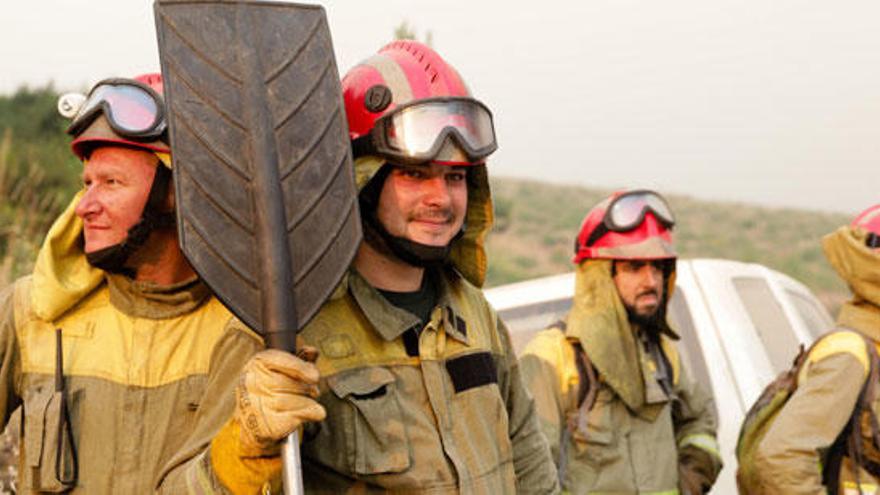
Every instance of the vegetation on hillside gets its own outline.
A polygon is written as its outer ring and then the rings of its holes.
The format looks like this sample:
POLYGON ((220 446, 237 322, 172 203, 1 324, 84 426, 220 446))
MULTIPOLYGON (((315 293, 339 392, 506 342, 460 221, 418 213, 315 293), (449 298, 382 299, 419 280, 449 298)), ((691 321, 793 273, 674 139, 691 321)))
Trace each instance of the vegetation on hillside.
POLYGON ((0 98, 0 283, 3 288, 20 276, 30 272, 38 246, 55 217, 59 214, 66 200, 77 187, 80 167, 77 159, 69 152, 69 139, 64 132, 66 123, 56 110, 57 93, 50 87, 34 90, 23 88, 10 96, 0 98))
MULTIPOLYGON (((668 199, 677 219, 675 231, 678 249, 682 257, 702 257, 721 258, 760 263, 788 274, 811 287, 826 304, 833 308, 848 294, 846 288, 826 262, 820 248, 820 238, 850 220, 844 215, 785 209, 770 209, 735 203, 708 202, 678 195, 668 195, 668 199)), ((495 177, 492 184, 497 219, 495 231, 488 237, 489 264, 489 285, 497 285, 571 270, 574 240, 584 216, 591 207, 608 195, 611 191, 495 177)))
POLYGON ((40 168, 42 176, 41 183, 42 193, 66 194, 78 187, 79 177, 81 168, 78 161, 69 151, 69 137, 65 132, 68 121, 57 113, 58 92, 50 85, 39 89, 21 88, 10 96, 0 96, 0 136, 9 135, 10 143, 6 158, 7 164, 15 174, 28 174, 31 168, 40 168))
MULTIPOLYGON (((52 86, 39 89, 22 88, 11 96, 0 96, 0 278, 1 287, 30 270, 36 250, 46 230, 78 186, 80 166, 69 150, 69 138, 64 132, 67 122, 54 110, 58 96, 52 86)), ((825 261, 819 246, 820 237, 848 221, 844 215, 781 209, 769 209, 733 203, 707 202, 673 194, 669 199, 678 219, 676 230, 680 253, 686 257, 715 257, 761 263, 786 273, 806 283, 830 306, 836 306, 848 292, 825 261)), ((603 190, 495 177, 492 184, 496 213, 496 228, 488 239, 490 285, 498 285, 569 270, 574 237, 587 210, 609 192, 603 190)))

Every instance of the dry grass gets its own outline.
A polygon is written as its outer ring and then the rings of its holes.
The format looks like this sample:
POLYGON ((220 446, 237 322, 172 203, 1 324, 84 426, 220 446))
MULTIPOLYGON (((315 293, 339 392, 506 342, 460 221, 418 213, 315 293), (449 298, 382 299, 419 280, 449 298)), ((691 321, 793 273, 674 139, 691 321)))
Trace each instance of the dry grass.
POLYGON ((44 168, 35 163, 29 163, 25 171, 15 170, 9 159, 12 142, 11 132, 7 130, 0 141, 0 196, 6 200, 0 205, 0 289, 10 284, 17 278, 31 271, 36 252, 46 231, 60 211, 62 204, 57 192, 46 192, 44 168))

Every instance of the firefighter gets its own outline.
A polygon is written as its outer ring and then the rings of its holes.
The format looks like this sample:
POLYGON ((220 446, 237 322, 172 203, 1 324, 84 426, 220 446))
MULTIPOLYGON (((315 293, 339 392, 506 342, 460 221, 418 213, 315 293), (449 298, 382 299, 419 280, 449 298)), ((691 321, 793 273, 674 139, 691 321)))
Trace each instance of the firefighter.
POLYGON ((537 334, 525 349, 521 361, 524 379, 535 399, 542 428, 552 450, 562 488, 573 494, 612 493, 673 494, 702 494, 710 489, 722 465, 716 440, 716 417, 712 398, 693 380, 677 353, 674 341, 679 338, 667 321, 667 307, 674 285, 676 255, 671 234, 675 219, 666 201, 659 194, 644 189, 613 194, 594 207, 586 216, 576 240, 574 262, 577 266, 573 306, 564 320, 537 334))
POLYGON ((68 131, 73 137, 72 150, 83 162, 83 187, 52 226, 39 252, 33 274, 18 280, 0 295, 0 404, 4 425, 17 405, 23 407, 19 475, 19 493, 69 492, 94 494, 139 493, 182 493, 208 443, 234 409, 232 391, 243 364, 262 346, 261 339, 234 318, 199 279, 179 249, 175 223, 171 165, 160 75, 151 74, 129 79, 109 79, 96 84, 88 96, 65 96, 58 107, 73 119, 68 131))
POLYGON ((830 493, 877 493, 880 488, 880 438, 877 426, 877 402, 870 395, 876 395, 876 353, 868 346, 880 346, 880 204, 862 212, 852 223, 824 237, 822 243, 828 261, 850 288, 854 297, 842 306, 837 318, 837 329, 819 340, 810 351, 798 375, 797 388, 768 428, 755 453, 759 493, 811 494, 830 493), (866 398, 871 404, 861 404, 866 398))
POLYGON ((300 333, 304 350, 317 350, 316 362, 276 351, 261 352, 247 365, 238 389, 239 401, 235 416, 210 448, 218 485, 237 493, 254 493, 267 480, 277 488, 278 442, 303 423, 303 479, 307 492, 337 493, 388 490, 404 493, 552 493, 558 489, 549 449, 539 429, 532 399, 524 387, 508 333, 480 291, 487 271, 484 240, 493 220, 486 160, 497 147, 491 111, 471 95, 460 75, 431 48, 413 41, 395 41, 352 69, 341 81, 354 158, 364 237, 350 270, 332 298, 300 333))

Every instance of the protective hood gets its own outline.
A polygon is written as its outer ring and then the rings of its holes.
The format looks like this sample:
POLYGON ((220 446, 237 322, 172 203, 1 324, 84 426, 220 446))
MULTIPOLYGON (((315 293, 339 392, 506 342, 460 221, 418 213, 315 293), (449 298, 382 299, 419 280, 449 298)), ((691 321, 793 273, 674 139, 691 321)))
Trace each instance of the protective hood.
MULTIPOLYGON (((468 201, 465 222, 465 231, 463 235, 453 240, 449 258, 451 263, 462 276, 475 286, 480 287, 484 284, 487 270, 487 259, 485 251, 485 238, 492 226, 494 217, 486 165, 468 165, 468 201)), ((383 159, 372 156, 364 156, 355 160, 355 173, 358 190, 362 190, 385 163, 383 159)))
POLYGON ((57 319, 102 283, 104 279, 104 272, 91 266, 84 255, 81 236, 83 229, 82 221, 75 213, 75 209, 82 195, 81 191, 73 199, 65 210, 52 225, 39 252, 32 278, 32 296, 31 307, 39 318, 50 322, 57 319))
POLYGON ((825 236, 822 242, 825 255, 831 265, 848 285, 853 294, 853 299, 842 307, 837 321, 842 325, 859 330, 880 341, 880 254, 867 247, 865 243, 868 233, 865 229, 843 226, 834 232, 825 236))
MULTIPOLYGON (((583 347, 588 350, 590 359, 608 384, 621 398, 632 411, 639 411, 645 403, 645 388, 635 333, 629 321, 625 307, 618 294, 612 275, 612 260, 594 259, 579 264, 576 269, 574 303, 567 320, 566 335, 579 339, 583 347)), ((671 297, 675 279, 674 271, 667 281, 666 302, 671 297)), ((673 339, 679 339, 667 322, 660 332, 673 339)))
POLYGON ((868 233, 865 229, 844 226, 825 236, 822 242, 825 255, 831 265, 849 286, 855 297, 855 301, 865 301, 880 308, 880 253, 874 251, 867 247, 865 243, 868 233))

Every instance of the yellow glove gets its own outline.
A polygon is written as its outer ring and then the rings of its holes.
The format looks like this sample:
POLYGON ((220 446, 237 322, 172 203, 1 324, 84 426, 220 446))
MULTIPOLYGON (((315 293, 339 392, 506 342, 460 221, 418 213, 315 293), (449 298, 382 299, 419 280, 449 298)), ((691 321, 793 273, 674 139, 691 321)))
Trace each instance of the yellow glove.
POLYGON ((325 409, 314 399, 318 397, 319 372, 313 362, 317 356, 316 349, 305 347, 298 351, 298 356, 279 350, 264 350, 253 356, 244 367, 236 390, 236 406, 234 418, 240 425, 240 452, 245 455, 264 456, 277 455, 281 441, 305 422, 322 421, 326 415, 325 409))

